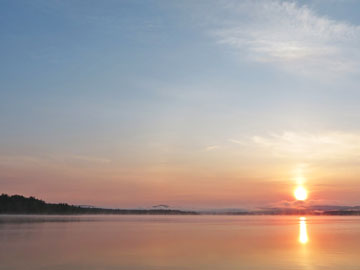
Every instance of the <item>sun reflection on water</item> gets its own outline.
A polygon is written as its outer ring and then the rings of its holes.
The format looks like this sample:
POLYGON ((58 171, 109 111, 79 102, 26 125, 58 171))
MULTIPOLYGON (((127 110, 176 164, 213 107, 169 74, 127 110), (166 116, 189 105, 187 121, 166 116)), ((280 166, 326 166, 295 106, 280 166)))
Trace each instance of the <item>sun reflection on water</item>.
POLYGON ((307 230, 306 217, 300 217, 299 220, 300 227, 299 238, 299 242, 303 244, 304 244, 308 243, 309 239, 308 238, 307 230))

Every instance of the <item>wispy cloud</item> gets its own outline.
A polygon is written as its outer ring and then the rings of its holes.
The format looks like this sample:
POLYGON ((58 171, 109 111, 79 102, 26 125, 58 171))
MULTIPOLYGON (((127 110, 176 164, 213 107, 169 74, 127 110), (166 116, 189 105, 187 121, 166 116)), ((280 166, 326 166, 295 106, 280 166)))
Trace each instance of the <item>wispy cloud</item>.
POLYGON ((320 74, 326 72, 340 73, 345 72, 358 72, 360 65, 360 54, 358 50, 360 43, 360 26, 334 20, 318 14, 312 10, 308 6, 300 5, 294 2, 282 1, 243 1, 239 4, 228 5, 227 8, 238 15, 238 19, 234 19, 216 31, 215 35, 220 43, 227 44, 238 50, 242 56, 252 61, 267 63, 288 71, 305 74, 320 74))
POLYGON ((212 151, 217 150, 221 148, 219 145, 212 145, 208 146, 204 149, 207 151, 212 151))
POLYGON ((280 134, 273 134, 266 136, 253 136, 252 141, 258 146, 270 151, 274 155, 278 157, 300 158, 305 159, 328 160, 337 159, 356 158, 360 158, 360 135, 356 134, 340 132, 331 132, 315 134, 286 131, 280 134))

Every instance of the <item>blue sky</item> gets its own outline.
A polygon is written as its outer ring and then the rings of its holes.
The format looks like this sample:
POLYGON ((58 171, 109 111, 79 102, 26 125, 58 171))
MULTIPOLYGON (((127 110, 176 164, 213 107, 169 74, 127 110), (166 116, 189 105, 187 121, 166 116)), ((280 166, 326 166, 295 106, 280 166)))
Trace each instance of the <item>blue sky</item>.
POLYGON ((94 202, 101 205, 122 206, 140 206, 162 203, 181 206, 237 206, 266 204, 289 199, 285 189, 294 185, 293 172, 301 171, 317 201, 340 202, 347 197, 349 205, 356 203, 357 179, 347 173, 349 169, 357 171, 360 146, 359 76, 360 58, 360 27, 360 2, 351 0, 277 1, 251 1, 1 1, 0 20, 0 124, 1 128, 0 147, 0 186, 4 192, 39 196, 46 199, 85 203, 93 201, 93 195, 101 185, 103 191, 94 202), (275 183, 273 195, 263 196, 265 189, 260 194, 252 191, 265 183, 275 183), (340 195, 333 193, 334 185, 346 184, 340 195), (118 194, 128 189, 130 194, 118 199, 118 194), (328 192, 320 190, 323 185, 328 192))

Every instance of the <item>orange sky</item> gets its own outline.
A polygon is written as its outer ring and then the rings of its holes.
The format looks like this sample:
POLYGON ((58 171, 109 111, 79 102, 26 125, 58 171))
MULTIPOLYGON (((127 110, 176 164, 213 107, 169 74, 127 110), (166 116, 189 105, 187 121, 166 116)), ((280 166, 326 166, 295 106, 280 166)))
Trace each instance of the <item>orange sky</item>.
POLYGON ((0 11, 1 30, 0 51, 0 192, 38 197, 47 201, 115 207, 149 207, 158 204, 190 208, 218 208, 229 207, 248 208, 293 205, 293 190, 301 183, 309 192, 308 204, 360 205, 359 163, 360 159, 360 73, 360 16, 356 13, 360 8, 357 1, 306 1, 245 0, 239 1, 159 1, 150 1, 28 1, 32 4, 4 3, 0 11))

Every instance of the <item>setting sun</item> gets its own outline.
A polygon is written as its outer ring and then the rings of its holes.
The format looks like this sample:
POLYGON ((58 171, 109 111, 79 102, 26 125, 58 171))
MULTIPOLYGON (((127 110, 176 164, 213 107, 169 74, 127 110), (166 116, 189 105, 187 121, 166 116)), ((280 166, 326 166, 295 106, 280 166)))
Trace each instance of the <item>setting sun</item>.
POLYGON ((307 199, 307 191, 304 187, 300 186, 296 188, 294 192, 294 195, 297 200, 299 200, 303 201, 307 199))

